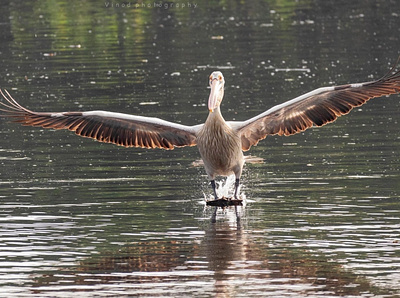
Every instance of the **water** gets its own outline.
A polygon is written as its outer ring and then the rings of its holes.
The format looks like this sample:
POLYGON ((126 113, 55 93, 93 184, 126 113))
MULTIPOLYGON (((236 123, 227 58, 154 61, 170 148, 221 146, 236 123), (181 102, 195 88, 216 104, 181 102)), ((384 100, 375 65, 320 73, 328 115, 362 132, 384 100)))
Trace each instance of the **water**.
MULTIPOLYGON (((245 207, 217 209, 216 222, 212 222, 214 208, 205 206, 204 199, 212 193, 203 169, 192 164, 200 158, 195 148, 182 148, 171 151, 122 148, 77 137, 73 133, 20 126, 0 120, 0 282, 2 295, 9 297, 134 296, 236 297, 271 296, 393 296, 400 293, 399 194, 399 100, 397 95, 374 100, 332 124, 289 137, 269 137, 248 153, 264 162, 246 163, 241 190, 246 199, 245 207)), ((2 1, 0 18, 1 88, 7 89, 21 104, 38 111, 88 110, 98 109, 153 116, 186 124, 201 124, 207 116, 207 77, 216 68, 223 72, 227 83, 223 111, 225 119, 247 119, 272 106, 321 86, 377 79, 386 72, 399 55, 399 17, 395 1, 367 1, 362 4, 345 1, 308 1, 286 2, 255 1, 243 4, 231 1, 182 8, 126 7, 109 7, 98 1, 2 1)))

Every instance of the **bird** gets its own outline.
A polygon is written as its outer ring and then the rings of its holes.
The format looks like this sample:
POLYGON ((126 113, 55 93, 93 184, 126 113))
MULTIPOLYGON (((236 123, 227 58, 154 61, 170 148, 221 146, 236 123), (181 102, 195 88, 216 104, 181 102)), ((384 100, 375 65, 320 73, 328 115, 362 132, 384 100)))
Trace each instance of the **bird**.
POLYGON ((289 136, 304 131, 309 128, 322 126, 334 121, 340 116, 347 114, 354 108, 362 105, 372 98, 399 93, 400 89, 400 70, 396 70, 400 60, 400 56, 394 66, 381 78, 372 81, 319 88, 277 105, 247 120, 239 121, 225 121, 221 112, 221 105, 224 95, 225 78, 220 71, 213 71, 209 77, 210 94, 208 100, 208 116, 204 123, 190 126, 155 118, 100 110, 71 112, 37 112, 29 110, 21 105, 5 90, 0 89, 1 94, 5 102, 0 101, 2 116, 23 125, 55 129, 66 129, 74 132, 79 136, 91 138, 101 142, 114 144, 127 147, 158 148, 170 150, 176 147, 197 146, 213 191, 214 200, 218 200, 215 181, 216 177, 223 176, 235 175, 234 193, 233 197, 238 200, 240 180, 244 164, 244 157, 243 152, 248 150, 270 135, 289 136))

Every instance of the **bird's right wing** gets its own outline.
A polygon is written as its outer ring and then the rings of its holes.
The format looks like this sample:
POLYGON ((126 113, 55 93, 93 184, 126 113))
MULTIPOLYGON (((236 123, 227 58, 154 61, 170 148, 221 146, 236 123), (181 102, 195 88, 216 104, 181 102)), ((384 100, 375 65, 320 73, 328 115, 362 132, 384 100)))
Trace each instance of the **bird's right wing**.
POLYGON ((0 104, 4 107, 0 109, 3 113, 2 116, 11 118, 16 122, 28 126, 37 126, 45 128, 62 129, 67 129, 73 131, 78 135, 95 139, 101 142, 114 144, 127 147, 157 148, 172 149, 175 147, 192 146, 196 145, 196 133, 202 125, 191 126, 187 126, 155 118, 136 116, 127 114, 102 111, 70 112, 49 113, 47 112, 35 112, 27 109, 14 100, 8 92, 0 90, 1 94, 7 103, 0 102, 0 104))

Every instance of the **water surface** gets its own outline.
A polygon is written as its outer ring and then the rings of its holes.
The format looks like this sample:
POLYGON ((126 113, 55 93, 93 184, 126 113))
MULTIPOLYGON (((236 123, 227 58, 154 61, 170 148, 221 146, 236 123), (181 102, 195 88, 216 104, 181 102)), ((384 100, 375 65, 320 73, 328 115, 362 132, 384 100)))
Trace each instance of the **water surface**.
MULTIPOLYGON (((182 148, 171 151, 122 148, 77 137, 72 133, 20 126, 0 120, 0 284, 3 293, 10 297, 38 296, 43 297, 96 296, 187 296, 205 297, 308 296, 392 296, 400 293, 399 195, 400 191, 400 172, 399 95, 374 100, 328 126, 312 129, 291 137, 269 137, 248 153, 265 161, 245 165, 242 190, 247 204, 237 209, 218 210, 215 224, 211 220, 214 209, 204 205, 204 198, 211 193, 204 170, 192 164, 200 158, 195 148, 182 148)), ((190 125, 202 123, 207 116, 207 77, 213 70, 222 70, 226 83, 223 113, 226 119, 244 120, 277 104, 321 86, 377 79, 387 71, 399 55, 399 14, 395 11, 396 1, 366 1, 362 4, 345 1, 254 1, 250 3, 218 2, 183 8, 132 7, 108 7, 100 1, 3 1, 0 23, 1 88, 6 88, 22 104, 36 111, 107 110, 157 117, 190 125)))

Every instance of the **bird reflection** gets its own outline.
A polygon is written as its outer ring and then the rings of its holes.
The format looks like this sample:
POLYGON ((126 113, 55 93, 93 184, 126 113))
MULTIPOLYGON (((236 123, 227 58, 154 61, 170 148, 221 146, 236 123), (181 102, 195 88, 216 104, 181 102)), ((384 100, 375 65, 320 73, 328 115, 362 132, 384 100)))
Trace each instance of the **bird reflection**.
MULTIPOLYGON (((242 206, 234 206, 230 207, 226 207, 232 209, 233 207, 236 219, 236 222, 238 230, 240 230, 241 226, 241 216, 239 211, 239 207, 241 209, 245 208, 242 206)), ((215 206, 211 218, 211 223, 216 223, 216 221, 217 213, 220 207, 219 206, 215 206)))
POLYGON ((227 210, 225 219, 214 223, 208 223, 203 234, 192 241, 187 234, 169 236, 166 232, 163 240, 159 232, 160 239, 154 240, 154 233, 145 240, 143 235, 139 236, 140 240, 119 247, 111 246, 109 251, 102 245, 93 251, 91 256, 79 261, 75 267, 70 265, 64 268, 61 263, 55 271, 40 275, 36 273, 31 289, 34 294, 45 296, 49 293, 56 296, 57 290, 64 291, 67 282, 69 291, 88 289, 105 289, 118 285, 118 288, 113 288, 115 295, 127 292, 132 296, 147 296, 155 291, 159 295, 175 296, 180 293, 189 296, 233 297, 239 295, 257 296, 320 295, 324 293, 341 296, 358 296, 368 294, 387 294, 391 293, 375 286, 358 275, 343 269, 341 265, 315 250, 309 250, 304 246, 298 247, 289 243, 294 239, 289 240, 283 245, 284 237, 277 242, 266 233, 252 232, 248 223, 242 220, 240 225, 229 217, 235 216, 233 210, 227 210))

